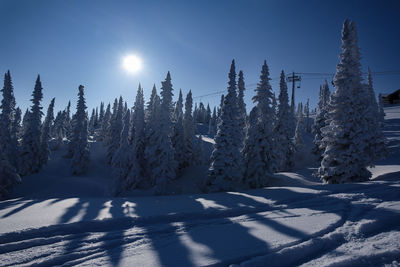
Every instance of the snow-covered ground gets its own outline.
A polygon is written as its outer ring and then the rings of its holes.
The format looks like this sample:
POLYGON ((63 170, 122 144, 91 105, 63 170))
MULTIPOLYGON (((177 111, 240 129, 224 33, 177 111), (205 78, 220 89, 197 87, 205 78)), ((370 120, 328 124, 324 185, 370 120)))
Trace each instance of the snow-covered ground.
MULTIPOLYGON (((184 173, 184 178, 171 185, 172 192, 187 194, 167 196, 145 196, 148 192, 139 192, 119 198, 112 198, 110 192, 113 182, 104 160, 104 152, 101 144, 93 144, 89 175, 82 177, 71 177, 68 172, 68 162, 62 159, 62 152, 57 152, 42 173, 24 178, 23 182, 15 191, 12 199, 0 202, 0 266, 31 265, 54 266, 61 265, 104 266, 108 265, 137 266, 193 266, 208 265, 279 266, 307 265, 318 266, 362 266, 400 265, 400 107, 387 107, 385 131, 391 155, 371 169, 374 181, 342 185, 324 185, 311 176, 314 166, 297 168, 295 173, 278 173, 271 181, 271 187, 249 191, 211 194, 201 194, 194 190, 190 192, 191 185, 201 182, 207 168, 197 167, 184 173)), ((204 139, 209 145, 212 140, 204 139)))

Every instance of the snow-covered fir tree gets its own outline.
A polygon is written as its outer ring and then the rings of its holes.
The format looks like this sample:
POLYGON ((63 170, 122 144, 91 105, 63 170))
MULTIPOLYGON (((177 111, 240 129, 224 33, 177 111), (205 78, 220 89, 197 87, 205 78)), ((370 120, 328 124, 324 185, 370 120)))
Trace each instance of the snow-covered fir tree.
POLYGON ((112 163, 112 159, 119 146, 120 142, 120 138, 123 125, 123 109, 124 109, 123 105, 123 101, 122 97, 119 98, 117 109, 115 110, 115 114, 113 114, 112 118, 108 132, 108 136, 107 138, 109 141, 107 149, 107 156, 106 154, 107 161, 110 165, 112 163))
POLYGON ((211 110, 209 104, 207 104, 205 119, 205 122, 204 123, 208 125, 210 121, 212 113, 211 114, 211 110))
POLYGON ((378 96, 378 118, 380 125, 381 130, 383 131, 384 125, 384 121, 385 115, 383 102, 382 98, 382 94, 380 93, 378 96))
POLYGON ((21 179, 16 170, 14 166, 11 165, 2 152, 1 150, 0 153, 0 199, 3 199, 8 198, 16 184, 20 183, 21 179))
POLYGON ((136 170, 132 170, 132 174, 135 178, 135 185, 140 186, 144 177, 146 164, 145 163, 145 143, 146 139, 145 132, 145 122, 144 99, 144 95, 143 90, 140 84, 139 84, 134 105, 133 110, 130 128, 130 136, 128 137, 133 150, 134 150, 136 157, 136 161, 138 165, 136 170), (138 171, 138 173, 135 172, 138 171))
POLYGON ((342 49, 339 62, 334 79, 335 90, 330 99, 328 107, 327 121, 328 125, 322 128, 322 143, 325 149, 318 173, 319 177, 326 183, 341 183, 368 180, 371 175, 367 168, 371 163, 371 157, 367 154, 368 144, 365 140, 371 136, 367 133, 368 127, 367 121, 363 116, 363 112, 365 97, 362 95, 363 91, 360 62, 360 57, 355 27, 353 23, 346 19, 343 26, 342 35, 342 49))
POLYGON ((41 152, 40 140, 41 138, 41 129, 42 107, 40 103, 43 97, 42 91, 42 87, 39 74, 38 75, 32 95, 32 104, 27 123, 26 129, 23 136, 20 154, 20 160, 19 171, 21 175, 26 175, 38 172, 40 171, 42 166, 41 161, 39 156, 41 152))
MULTIPOLYGON (((238 91, 238 99, 237 103, 238 107, 238 122, 240 131, 240 144, 244 145, 244 141, 246 134, 247 119, 246 106, 244 99, 245 84, 243 75, 243 71, 240 70, 238 76, 238 85, 237 83, 238 91)), ((242 146, 241 149, 243 148, 242 146)))
POLYGON ((175 151, 175 159, 178 164, 178 171, 181 171, 186 165, 187 161, 185 152, 185 142, 183 124, 183 98, 181 90, 180 89, 178 100, 176 103, 174 112, 173 125, 173 130, 171 139, 173 147, 175 151))
POLYGON ((79 88, 78 98, 76 112, 73 119, 71 138, 69 146, 71 147, 72 154, 71 167, 72 174, 77 175, 85 174, 87 172, 90 159, 89 160, 90 155, 88 139, 88 119, 86 113, 86 105, 84 95, 84 86, 80 85, 79 88))
POLYGON ((242 170, 242 157, 240 152, 241 146, 240 142, 241 138, 240 135, 241 131, 239 128, 238 120, 236 82, 235 61, 233 60, 231 65, 229 74, 228 91, 223 103, 220 120, 215 140, 214 149, 211 156, 211 164, 205 184, 209 191, 225 191, 235 189, 241 186, 242 170))
POLYGON ((186 166, 191 165, 192 161, 194 158, 194 145, 193 141, 195 133, 193 116, 192 115, 192 110, 193 102, 191 90, 190 90, 186 96, 185 105, 185 109, 183 121, 184 144, 185 152, 185 160, 186 160, 184 164, 186 166))
POLYGON ((28 107, 25 111, 24 115, 22 119, 21 132, 19 133, 19 137, 22 138, 24 133, 27 128, 29 117, 29 111, 28 107))
POLYGON ((66 135, 67 139, 70 139, 70 135, 72 134, 71 114, 70 110, 71 104, 71 102, 69 101, 66 108, 65 113, 65 117, 64 115, 65 122, 64 120, 66 135))
POLYGON ((109 102, 108 104, 102 120, 101 122, 101 126, 99 140, 102 141, 106 138, 108 131, 108 130, 110 126, 111 114, 111 107, 109 102))
POLYGON ((158 165, 157 159, 157 154, 159 150, 159 127, 160 115, 159 117, 160 109, 160 98, 157 93, 156 87, 157 86, 153 85, 151 96, 146 108, 145 117, 145 134, 146 138, 145 155, 145 164, 146 162, 145 171, 145 176, 149 178, 150 182, 149 182, 152 187, 155 183, 155 178, 152 174, 152 169, 158 165))
MULTIPOLYGON (((15 112, 11 128, 12 138, 11 143, 12 141, 12 146, 16 148, 18 152, 19 148, 19 138, 21 137, 20 132, 21 134, 21 118, 22 112, 20 108, 18 106, 15 110, 15 112)), ((19 154, 17 153, 16 153, 17 155, 19 154)))
POLYGON ((17 140, 17 133, 13 127, 16 109, 15 108, 15 100, 11 78, 10 71, 8 71, 4 77, 4 85, 2 89, 1 88, 2 95, 0 119, 0 150, 4 156, 14 168, 17 168, 18 163, 16 159, 17 159, 18 149, 18 145, 15 141, 17 140))
POLYGON ((315 135, 313 140, 314 146, 312 152, 319 157, 322 157, 322 153, 324 152, 325 148, 321 143, 322 139, 322 134, 321 129, 326 126, 326 122, 327 110, 330 96, 330 92, 328 84, 326 80, 325 80, 324 84, 321 88, 320 86, 319 96, 319 100, 318 104, 317 111, 313 127, 313 131, 315 135))
POLYGON ((40 155, 38 155, 40 158, 41 165, 46 165, 50 155, 50 150, 49 141, 51 138, 51 131, 54 118, 54 109, 55 99, 54 97, 51 101, 47 110, 46 116, 42 126, 41 133, 40 142, 41 150, 40 155))
POLYGON ((161 97, 159 129, 158 133, 159 137, 158 151, 156 153, 157 160, 158 164, 152 170, 152 174, 155 180, 155 189, 157 194, 165 194, 168 181, 175 179, 176 175, 175 171, 177 167, 177 163, 174 158, 174 150, 171 142, 170 135, 172 127, 172 104, 173 88, 171 82, 171 77, 168 71, 165 81, 163 81, 160 93, 161 97))
POLYGON ((277 118, 275 126, 275 131, 277 154, 277 162, 278 170, 282 171, 286 171, 290 170, 293 166, 293 147, 291 139, 292 138, 291 133, 290 125, 292 120, 290 107, 289 102, 288 90, 284 72, 282 70, 280 77, 280 83, 279 102, 277 108, 277 118))
POLYGON ((245 140, 245 144, 242 153, 243 153, 244 167, 243 183, 248 187, 253 188, 258 188, 267 185, 267 178, 265 177, 266 173, 264 171, 264 163, 261 157, 261 148, 258 144, 259 140, 257 139, 259 134, 258 125, 258 107, 253 107, 250 113, 248 121, 248 127, 245 140))
POLYGON ((269 70, 265 60, 261 70, 260 81, 255 89, 256 94, 253 98, 254 103, 256 104, 257 112, 257 119, 253 118, 253 124, 255 123, 254 120, 256 120, 256 126, 252 126, 253 128, 251 135, 249 134, 245 141, 250 144, 246 144, 245 156, 248 155, 245 159, 246 165, 246 170, 245 183, 253 187, 263 186, 267 184, 268 180, 268 175, 274 172, 277 168, 277 155, 276 147, 274 143, 274 131, 273 126, 275 114, 272 108, 272 96, 273 98, 272 89, 269 80, 269 70), (250 163, 251 158, 262 161, 260 163, 250 163), (247 168, 253 168, 253 166, 258 166, 261 170, 253 170, 247 168), (250 178, 250 174, 256 175, 250 178), (251 151, 252 148, 256 151, 251 151), (259 156, 254 154, 259 153, 259 156))
POLYGON ((52 132, 52 136, 53 136, 55 140, 55 144, 53 148, 54 149, 58 149, 61 145, 63 141, 63 140, 66 136, 66 131, 64 123, 66 112, 64 111, 59 111, 55 117, 52 132))
POLYGON ((368 132, 372 137, 369 141, 369 149, 368 153, 372 158, 372 162, 382 159, 387 156, 388 152, 385 143, 385 139, 382 131, 381 124, 379 116, 379 108, 373 87, 372 75, 370 69, 368 68, 367 82, 364 86, 364 92, 363 94, 366 98, 365 103, 366 105, 364 109, 363 108, 364 113, 363 117, 367 119, 369 128, 368 132))
POLYGON ((129 142, 129 130, 131 126, 131 121, 129 108, 125 113, 123 121, 123 129, 121 133, 120 140, 120 144, 112 160, 113 174, 115 178, 117 183, 114 191, 115 195, 118 195, 124 191, 130 190, 132 188, 136 187, 137 183, 141 180, 140 173, 140 168, 137 162, 136 153, 134 147, 135 143, 131 144, 129 142))

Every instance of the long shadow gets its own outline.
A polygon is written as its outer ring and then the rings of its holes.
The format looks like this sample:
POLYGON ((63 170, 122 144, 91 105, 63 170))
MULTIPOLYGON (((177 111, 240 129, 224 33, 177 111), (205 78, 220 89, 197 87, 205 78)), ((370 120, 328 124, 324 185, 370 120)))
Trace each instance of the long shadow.
MULTIPOLYGON (((5 214, 2 215, 1 218, 5 218, 17 213, 38 203, 45 201, 46 200, 31 199, 33 200, 28 200, 23 204, 11 210, 5 214)), ((15 203, 15 205, 18 205, 18 203, 15 203)))

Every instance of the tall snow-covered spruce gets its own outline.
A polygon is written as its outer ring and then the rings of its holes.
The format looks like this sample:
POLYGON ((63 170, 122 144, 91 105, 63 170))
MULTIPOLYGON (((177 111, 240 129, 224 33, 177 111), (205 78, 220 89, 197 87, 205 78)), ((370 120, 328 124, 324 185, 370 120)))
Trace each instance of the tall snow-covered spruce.
POLYGON ((322 138, 322 134, 321 129, 326 126, 326 117, 329 100, 330 96, 330 92, 328 84, 326 80, 325 80, 324 84, 321 88, 320 86, 319 96, 319 100, 317 108, 317 112, 313 128, 314 135, 315 133, 313 144, 314 142, 313 153, 321 159, 322 154, 326 148, 321 145, 322 138))
POLYGON ((280 84, 279 101, 277 109, 277 118, 275 128, 275 133, 276 139, 275 139, 277 151, 277 162, 278 170, 284 171, 288 171, 293 165, 293 148, 291 138, 291 123, 292 117, 291 110, 289 104, 288 88, 285 79, 285 75, 282 70, 280 77, 280 84))
POLYGON ((182 92, 180 89, 178 100, 176 103, 174 113, 173 119, 173 123, 172 144, 173 145, 175 152, 175 159, 178 164, 178 171, 180 171, 180 173, 185 166, 186 168, 186 159, 184 141, 183 114, 183 99, 182 92))
POLYGON ((335 90, 330 99, 328 107, 327 121, 327 125, 321 129, 322 133, 322 144, 325 148, 322 158, 321 165, 317 172, 319 176, 325 183, 342 183, 368 180, 372 174, 367 170, 367 166, 371 165, 371 157, 367 154, 369 145, 366 140, 370 137, 367 120, 363 115, 363 110, 365 107, 365 99, 361 76, 360 57, 357 41, 356 30, 354 24, 348 20, 345 20, 342 32, 342 50, 334 79, 335 90))
POLYGON ((85 174, 87 172, 89 163, 89 158, 90 154, 88 140, 88 119, 86 113, 86 107, 84 95, 84 86, 80 85, 79 88, 78 98, 77 105, 77 110, 74 116, 72 127, 72 134, 70 144, 70 150, 72 151, 72 155, 71 168, 72 174, 77 175, 85 174))
POLYGON ((54 116, 54 108, 55 98, 53 98, 50 103, 47 112, 45 119, 42 126, 41 133, 40 143, 41 147, 41 151, 40 155, 38 155, 40 158, 41 164, 44 165, 46 164, 49 158, 50 152, 49 141, 51 138, 50 133, 51 135, 52 122, 53 124, 54 116))
POLYGON ((253 101, 256 105, 256 111, 253 111, 253 118, 251 118, 250 128, 252 128, 246 139, 244 159, 245 165, 245 171, 244 182, 252 187, 259 187, 267 185, 268 181, 268 175, 274 172, 277 168, 277 155, 276 146, 274 143, 274 131, 273 127, 275 114, 272 105, 272 89, 269 80, 269 69, 265 60, 261 70, 260 81, 255 90, 257 94, 253 97, 253 101), (259 161, 257 163, 251 161, 259 161))
MULTIPOLYGON (((13 88, 9 70, 5 75, 4 82, 4 86, 1 91, 2 95, 0 119, 0 199, 7 198, 15 185, 21 181, 16 169, 18 164, 17 158, 18 148, 16 122, 18 119, 18 114, 15 109, 15 100, 13 92, 13 88)), ((19 112, 19 120, 21 115, 19 112)))
POLYGON ((239 71, 238 78, 238 85, 237 83, 238 89, 238 99, 237 103, 238 107, 238 122, 240 131, 240 143, 243 147, 246 133, 247 122, 246 105, 244 101, 245 82, 244 81, 243 71, 239 71))
POLYGON ((233 59, 230 69, 229 75, 228 90, 227 94, 224 98, 224 102, 222 107, 220 120, 215 140, 214 149, 211 156, 211 164, 208 177, 206 180, 205 184, 209 191, 224 191, 237 189, 241 186, 242 170, 242 157, 240 152, 241 146, 240 142, 241 138, 241 130, 238 123, 236 81, 235 62, 233 59))
POLYGON ((26 128, 23 136, 22 141, 20 156, 20 175, 27 175, 38 172, 42 169, 42 164, 39 156, 41 152, 40 140, 41 138, 41 127, 42 107, 40 103, 43 97, 42 91, 42 87, 39 74, 38 75, 32 95, 32 104, 28 119, 26 128))
POLYGON ((121 96, 119 100, 119 101, 114 103, 118 103, 114 109, 115 110, 112 116, 112 121, 111 119, 110 123, 107 140, 108 138, 107 158, 107 162, 111 165, 112 159, 119 146, 120 142, 120 137, 123 125, 122 118, 123 120, 123 101, 121 96))
POLYGON ((194 124, 194 120, 192 114, 193 101, 192 96, 191 89, 186 96, 185 107, 183 122, 184 143, 185 153, 185 161, 184 166, 186 166, 191 165, 193 160, 194 160, 194 137, 195 133, 194 124))

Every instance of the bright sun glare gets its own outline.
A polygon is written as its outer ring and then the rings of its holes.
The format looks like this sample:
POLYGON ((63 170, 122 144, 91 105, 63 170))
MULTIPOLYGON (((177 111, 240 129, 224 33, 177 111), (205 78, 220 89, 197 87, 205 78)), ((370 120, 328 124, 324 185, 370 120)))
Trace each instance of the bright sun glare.
POLYGON ((140 58, 138 56, 134 55, 128 55, 123 58, 123 68, 128 72, 132 73, 136 73, 141 70, 142 66, 142 62, 140 58))

